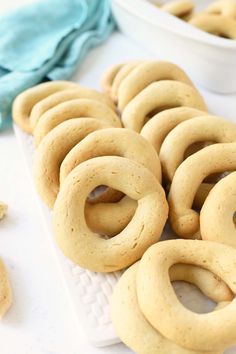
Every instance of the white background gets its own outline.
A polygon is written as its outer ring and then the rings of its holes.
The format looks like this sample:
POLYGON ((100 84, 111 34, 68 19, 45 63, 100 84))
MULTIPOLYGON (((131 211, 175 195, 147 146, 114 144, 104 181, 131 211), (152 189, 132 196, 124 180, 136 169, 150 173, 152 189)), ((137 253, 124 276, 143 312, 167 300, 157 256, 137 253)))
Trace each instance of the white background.
MULTIPOLYGON (((12 308, 0 324, 0 354, 120 354, 132 353, 122 345, 117 345, 112 347, 96 349, 89 344, 84 336, 82 328, 78 326, 58 267, 50 248, 49 242, 41 221, 41 217, 37 208, 28 175, 12 129, 0 133, 0 199, 6 202, 9 206, 8 216, 0 223, 0 255, 4 260, 8 268, 13 289, 14 300, 12 308)), ((120 34, 114 34, 106 44, 94 50, 87 56, 86 61, 80 68, 74 79, 90 86, 98 87, 99 77, 105 67, 114 63, 132 58, 149 57, 147 53, 127 41, 120 34)), ((219 96, 202 91, 211 112, 226 116, 230 119, 236 118, 236 95, 224 96, 219 96)), ((0 13, 19 4, 30 2, 30 0, 17 1, 11 0, 0 0, 0 13)))

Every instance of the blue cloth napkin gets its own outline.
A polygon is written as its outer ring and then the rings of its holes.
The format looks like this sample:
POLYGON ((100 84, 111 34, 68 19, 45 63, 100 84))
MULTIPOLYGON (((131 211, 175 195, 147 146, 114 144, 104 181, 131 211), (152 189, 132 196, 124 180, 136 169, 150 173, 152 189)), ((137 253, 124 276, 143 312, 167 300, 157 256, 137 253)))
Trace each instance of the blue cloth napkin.
POLYGON ((18 9, 0 17, 0 129, 5 125, 11 114, 11 106, 14 99, 20 92, 44 80, 68 79, 73 75, 76 70, 78 65, 83 59, 86 53, 90 48, 99 44, 107 38, 114 28, 114 22, 111 13, 109 0, 42 0, 38 2, 18 9))

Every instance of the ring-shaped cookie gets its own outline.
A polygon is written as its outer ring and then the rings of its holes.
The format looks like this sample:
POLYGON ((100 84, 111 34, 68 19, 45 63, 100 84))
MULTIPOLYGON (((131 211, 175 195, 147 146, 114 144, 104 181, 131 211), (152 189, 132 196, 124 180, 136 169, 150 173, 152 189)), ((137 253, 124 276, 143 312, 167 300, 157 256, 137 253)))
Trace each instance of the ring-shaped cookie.
MULTIPOLYGON (((211 352, 201 352, 187 349, 180 346, 164 337, 150 325, 141 311, 138 303, 136 287, 136 280, 139 263, 139 261, 125 271, 115 286, 111 301, 111 315, 114 326, 119 337, 126 345, 139 354, 208 354, 211 352)), ((176 264, 170 268, 170 281, 185 281, 195 285, 207 296, 220 305, 233 298, 228 286, 212 273, 202 268, 190 265, 176 264), (215 288, 220 291, 215 293, 215 288)))
POLYGON ((9 309, 12 303, 12 292, 11 287, 8 276, 7 271, 4 264, 2 260, 0 258, 0 318, 2 318, 6 313, 9 309))
POLYGON ((189 78, 181 68, 174 64, 166 61, 147 61, 136 66, 128 76, 124 78, 119 86, 118 93, 118 107, 122 112, 129 102, 151 83, 156 82, 163 80, 173 80, 183 82, 189 85, 193 85, 189 78))
POLYGON ((143 127, 140 133, 145 138, 153 145, 159 155, 160 149, 164 140, 169 133, 180 123, 185 121, 199 116, 206 115, 206 112, 198 110, 193 108, 187 107, 179 107, 170 109, 161 112, 152 117, 143 127))
POLYGON ((81 86, 75 83, 67 81, 54 81, 43 83, 28 89, 23 92, 17 96, 13 103, 12 110, 12 115, 13 119, 19 127, 23 130, 28 133, 32 133, 33 130, 30 123, 30 115, 34 105, 46 97, 54 93, 59 91, 63 91, 69 89, 76 89, 81 86))
POLYGON ((191 208, 192 206, 195 194, 200 185, 206 177, 214 173, 221 173, 225 171, 232 171, 236 169, 236 143, 227 143, 225 144, 213 144, 201 150, 187 158, 178 168, 175 173, 171 186, 168 198, 170 209, 170 219, 171 225, 176 234, 185 238, 199 238, 200 236, 199 214, 191 208))
POLYGON ((218 182, 212 190, 208 196, 204 204, 200 214, 200 227, 202 239, 226 244, 236 248, 236 227, 234 221, 234 217, 236 210, 236 172, 233 172, 218 182))
POLYGON ((203 99, 198 91, 191 86, 182 82, 166 80, 152 83, 148 86, 135 97, 125 108, 122 114, 122 120, 125 127, 140 132, 145 123, 151 118, 150 115, 153 111, 162 111, 166 109, 182 106, 186 106, 206 111, 207 109, 203 99))
POLYGON ((236 39, 236 20, 231 18, 227 16, 218 15, 203 13, 197 15, 192 17, 188 24, 190 24, 202 30, 211 34, 223 37, 229 39, 236 39))
POLYGON ((53 224, 56 241, 64 254, 74 262, 87 269, 100 272, 112 272, 126 267, 138 260, 149 246, 159 240, 168 215, 168 206, 163 188, 152 173, 140 164, 126 158, 114 156, 110 157, 98 157, 85 162, 76 167, 67 177, 60 190, 54 206, 53 215, 53 224), (120 190, 125 194, 131 198, 138 201, 138 206, 132 219, 124 230, 114 237, 106 240, 90 230, 87 225, 84 214, 84 210, 87 197, 91 191, 100 185, 105 185, 120 190))
POLYGON ((185 153, 188 147, 195 143, 200 142, 229 143, 236 142, 236 124, 235 124, 220 117, 209 115, 204 115, 181 123, 170 132, 165 139, 161 147, 159 155, 162 165, 164 178, 168 181, 172 181, 176 170, 181 163, 183 162, 185 153))
POLYGON ((64 121, 74 118, 86 117, 99 119, 105 122, 111 126, 117 127, 121 127, 121 123, 119 118, 111 108, 104 104, 100 102, 90 99, 76 99, 61 103, 47 111, 42 115, 39 121, 34 130, 34 137, 35 145, 38 146, 43 137, 48 134, 51 130, 64 121))
MULTIPOLYGON (((158 155, 152 145, 144 138, 135 132, 129 129, 119 128, 109 128, 111 129, 102 130, 90 134, 75 146, 70 151, 62 162, 60 170, 60 183, 62 184, 66 177, 76 166, 85 161, 98 156, 121 156, 135 161, 141 164, 150 170, 161 184, 161 179, 162 175, 161 171, 161 167, 158 155)), ((104 202, 108 202, 117 201, 117 191, 107 189, 101 196, 93 198, 93 202, 101 201, 104 202), (114 193, 115 191, 115 199, 113 199, 114 193)), ((123 196, 120 192, 120 199, 123 196)))
POLYGON ((81 119, 74 118, 61 123, 49 132, 42 141, 35 153, 33 167, 33 172, 36 189, 43 200, 49 208, 52 208, 56 199, 60 186, 59 177, 61 165, 66 156, 72 148, 89 134, 96 130, 110 127, 106 123, 100 120, 91 118, 79 118, 81 119))
POLYGON ((45 112, 59 104, 68 101, 75 99, 83 98, 87 98, 99 101, 103 103, 108 105, 110 108, 114 110, 114 105, 111 99, 107 96, 95 90, 90 89, 85 87, 78 87, 75 89, 65 90, 57 92, 48 96, 37 103, 32 109, 30 116, 30 123, 33 130, 35 128, 40 118, 45 112))
POLYGON ((111 91, 111 97, 113 101, 117 103, 118 99, 118 93, 119 87, 123 81, 141 62, 142 61, 130 61, 123 65, 117 73, 113 81, 111 91))
POLYGON ((139 304, 143 313, 152 326, 158 330, 164 336, 184 347, 191 349, 202 351, 222 351, 236 343, 236 298, 227 306, 220 310, 204 314, 198 314, 191 311, 182 305, 179 301, 170 282, 169 273, 169 269, 175 264, 180 263, 196 265, 208 270, 222 279, 229 287, 235 295, 236 291, 236 250, 231 247, 214 242, 193 240, 171 240, 158 243, 150 247, 145 253, 140 262, 137 274, 137 292, 139 304), (161 322, 159 319, 161 315, 161 322))
POLYGON ((119 63, 105 70, 106 71, 102 74, 100 82, 100 87, 101 85, 102 90, 110 96, 111 96, 112 85, 115 77, 119 71, 125 64, 126 63, 119 63))
POLYGON ((234 19, 236 19, 236 2, 233 0, 219 0, 209 5, 206 11, 207 12, 211 14, 215 14, 219 15, 228 16, 234 19))
POLYGON ((181 17, 180 18, 187 16, 185 15, 190 15, 194 8, 194 3, 190 0, 175 0, 171 1, 167 2, 169 3, 163 4, 160 8, 161 10, 169 13, 177 17, 181 17))

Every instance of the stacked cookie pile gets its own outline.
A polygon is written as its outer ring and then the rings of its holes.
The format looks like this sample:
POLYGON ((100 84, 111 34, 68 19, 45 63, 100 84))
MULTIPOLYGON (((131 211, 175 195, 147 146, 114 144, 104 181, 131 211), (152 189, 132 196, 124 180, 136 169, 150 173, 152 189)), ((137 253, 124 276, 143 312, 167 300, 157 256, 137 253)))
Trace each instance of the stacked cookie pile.
POLYGON ((14 103, 13 118, 24 130, 33 134, 37 148, 34 161, 34 176, 37 190, 44 201, 53 211, 53 224, 56 241, 65 256, 82 267, 97 272, 111 272, 131 266, 122 276, 115 289, 112 301, 112 318, 118 334, 127 345, 140 354, 170 353, 219 353, 236 342, 235 323, 235 304, 233 298, 236 291, 236 254, 234 238, 235 186, 236 172, 230 173, 236 169, 236 126, 223 118, 210 115, 203 99, 186 74, 174 64, 158 61, 137 61, 117 65, 106 71, 102 78, 103 94, 80 86, 74 83, 60 82, 44 83, 21 94, 14 103), (197 285, 204 293, 218 304, 214 312, 207 314, 194 314, 179 303, 169 280, 183 280, 197 285), (172 230, 180 237, 195 240, 176 240, 157 242, 160 238, 168 216, 168 208, 172 230), (229 198, 222 208, 222 201, 225 195, 229 198), (217 218, 217 222, 209 222, 209 218, 217 218))
POLYGON ((236 39, 236 0, 218 0, 214 2, 204 10, 199 13, 194 13, 194 2, 191 0, 174 0, 161 5, 158 7, 162 10, 180 18, 186 21, 190 24, 202 30, 211 34, 229 39, 236 39))

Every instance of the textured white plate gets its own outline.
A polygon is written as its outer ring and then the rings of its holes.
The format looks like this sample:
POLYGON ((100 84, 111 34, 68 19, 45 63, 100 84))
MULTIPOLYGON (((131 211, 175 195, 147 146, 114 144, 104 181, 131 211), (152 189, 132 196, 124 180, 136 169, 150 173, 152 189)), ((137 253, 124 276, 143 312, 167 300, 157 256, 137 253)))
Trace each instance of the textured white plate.
MULTIPOLYGON (((109 299, 112 293, 112 290, 121 273, 117 272, 110 274, 103 274, 95 273, 85 270, 74 264, 63 256, 54 243, 51 222, 51 211, 43 203, 35 191, 37 201, 41 210, 43 220, 54 251, 55 252, 61 269, 64 275, 65 282, 70 296, 72 299, 78 319, 82 326, 85 330, 89 340, 97 346, 109 345, 119 342, 119 340, 115 334, 111 322, 109 312, 109 299)), ((32 178, 32 165, 34 150, 33 141, 32 137, 24 133, 16 126, 13 127, 18 141, 24 155, 27 166, 32 178)))

